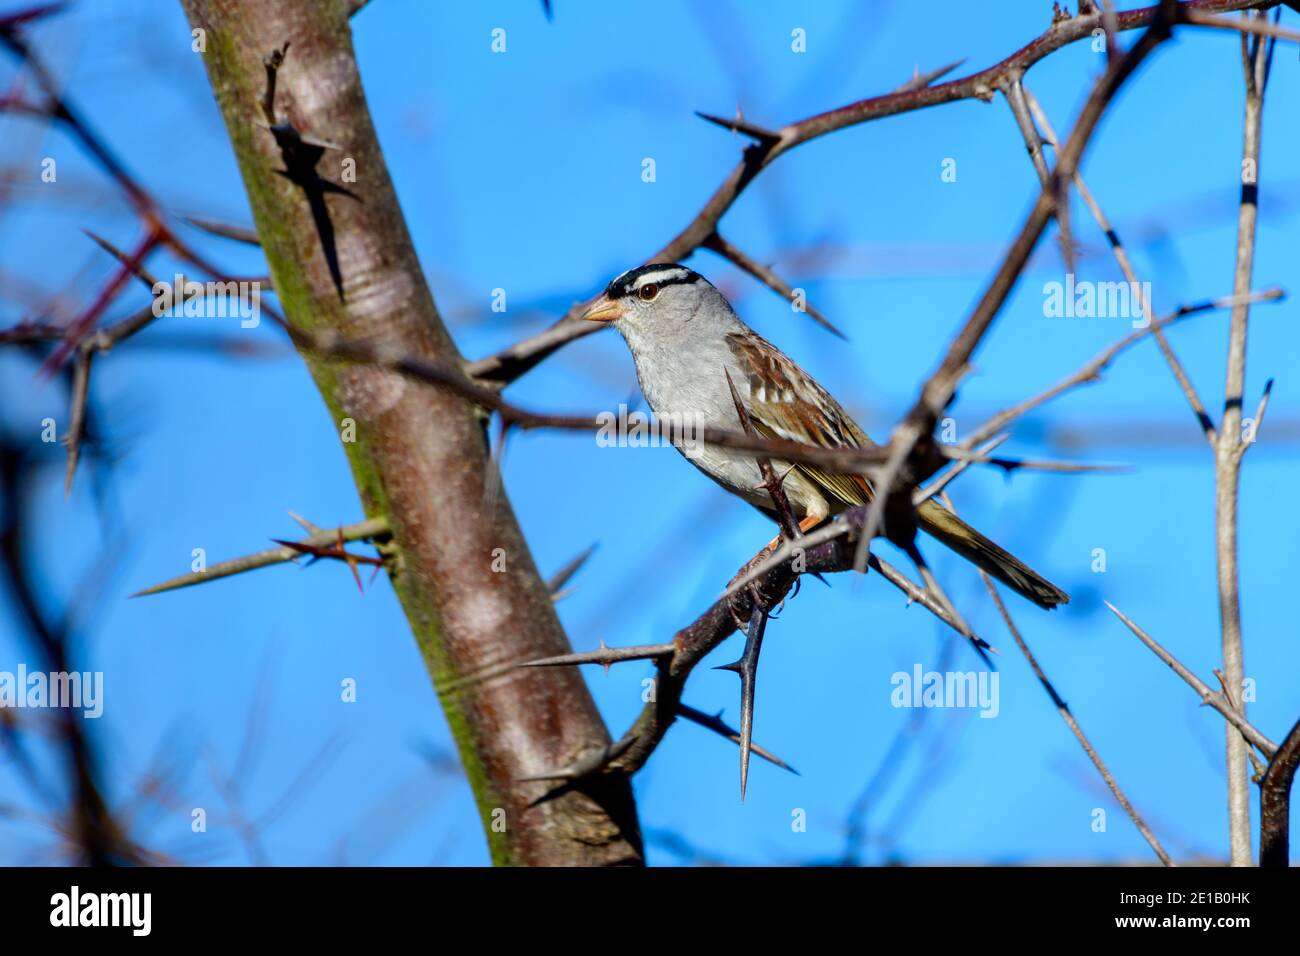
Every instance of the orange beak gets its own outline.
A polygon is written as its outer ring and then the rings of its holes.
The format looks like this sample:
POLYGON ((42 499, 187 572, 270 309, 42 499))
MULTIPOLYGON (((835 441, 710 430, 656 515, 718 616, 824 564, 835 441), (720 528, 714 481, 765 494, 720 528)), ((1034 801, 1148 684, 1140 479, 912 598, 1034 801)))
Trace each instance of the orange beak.
POLYGON ((622 318, 625 313, 625 307, 619 303, 602 294, 588 308, 580 318, 590 321, 605 322, 613 321, 622 318))

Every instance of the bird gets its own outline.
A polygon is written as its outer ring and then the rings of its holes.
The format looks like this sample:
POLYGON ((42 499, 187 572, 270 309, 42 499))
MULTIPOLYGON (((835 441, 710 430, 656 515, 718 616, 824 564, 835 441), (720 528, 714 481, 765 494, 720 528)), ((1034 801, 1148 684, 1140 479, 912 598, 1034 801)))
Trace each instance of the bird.
MULTIPOLYGON (((748 326, 714 285, 697 272, 678 263, 655 262, 619 274, 581 314, 585 320, 613 324, 630 350, 642 392, 656 419, 689 421, 699 426, 736 431, 739 422, 732 382, 757 434, 830 448, 872 448, 877 447, 846 411, 821 385, 783 352, 748 326)), ((917 507, 918 528, 1036 605, 1048 610, 1069 602, 1069 595, 931 498, 917 507)), ((874 491, 866 475, 837 473, 815 465, 771 460, 802 533, 845 510, 871 501, 874 491)), ((719 485, 778 521, 777 507, 765 485, 757 459, 710 443, 686 452, 681 442, 673 442, 689 461, 719 485)))

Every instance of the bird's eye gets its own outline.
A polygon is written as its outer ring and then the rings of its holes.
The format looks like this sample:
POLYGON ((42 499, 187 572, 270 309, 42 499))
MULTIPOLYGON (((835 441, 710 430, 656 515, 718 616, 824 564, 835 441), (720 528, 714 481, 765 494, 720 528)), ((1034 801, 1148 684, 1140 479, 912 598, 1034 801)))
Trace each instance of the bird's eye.
POLYGON ((641 300, 647 302, 655 299, 659 291, 658 286, 654 283, 648 283, 638 288, 638 295, 641 300))

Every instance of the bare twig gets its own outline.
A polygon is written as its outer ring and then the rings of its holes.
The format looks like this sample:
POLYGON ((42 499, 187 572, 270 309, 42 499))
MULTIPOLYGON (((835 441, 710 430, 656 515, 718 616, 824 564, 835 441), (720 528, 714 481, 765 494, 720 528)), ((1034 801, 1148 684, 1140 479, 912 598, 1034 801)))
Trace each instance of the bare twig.
MULTIPOLYGON (((719 233, 715 232, 703 242, 703 246, 731 261, 736 266, 765 284, 793 305, 798 303, 798 293, 771 268, 764 265, 727 240, 719 233)), ((807 312, 813 319, 840 339, 848 338, 824 316, 821 312, 805 301, 802 310, 807 312)))
MULTIPOLYGON (((1233 309, 1230 323, 1224 409, 1215 447, 1215 486, 1216 549, 1223 667, 1228 682, 1235 692, 1243 685, 1244 661, 1238 559, 1238 500, 1242 456, 1250 444, 1242 440, 1242 404, 1245 380, 1249 303, 1241 300, 1233 309)), ((1258 35, 1251 42, 1243 33, 1242 44, 1246 94, 1245 101, 1240 196, 1233 292, 1240 297, 1250 288, 1254 260, 1263 101, 1273 40, 1258 35)), ((1247 866, 1252 862, 1249 771, 1246 765, 1247 742, 1230 726, 1226 733, 1229 823, 1232 865, 1247 866)), ((1244 700, 1240 711, 1245 718, 1244 700)))
POLYGON ((185 221, 203 231, 213 235, 256 246, 261 246, 260 239, 254 229, 197 217, 186 217, 185 221))
POLYGON ((1258 19, 1236 19, 1211 15, 1189 10, 1181 14, 1182 21, 1189 24, 1233 31, 1253 36, 1300 43, 1300 32, 1281 27, 1274 23, 1270 23, 1262 17, 1258 19))
MULTIPOLYGON (((1139 282, 1124 244, 1084 180, 1080 172, 1076 169, 1073 179, 1076 187, 1100 229, 1106 236, 1115 259, 1130 288, 1138 298, 1141 314, 1149 319, 1153 316, 1153 306, 1146 298, 1143 285, 1139 282)), ((1208 440, 1213 441, 1215 431, 1214 426, 1188 374, 1174 352, 1160 324, 1152 323, 1147 329, 1153 336, 1208 440)), ((1055 143, 1055 132, 1045 113, 1032 93, 1027 88, 1024 92, 1028 104, 1038 123, 1050 139, 1055 143)))
POLYGON ((1263 754, 1272 757, 1278 746, 1250 724, 1246 719, 1221 693, 1214 691, 1143 630, 1107 601, 1106 606, 1154 653, 1195 690, 1202 700, 1216 710, 1263 754))
POLYGON ((968 468, 974 461, 982 459, 987 460, 986 456, 1009 438, 1009 433, 1004 433, 992 438, 976 451, 975 455, 959 462, 956 466, 941 474, 939 478, 923 488, 918 488, 913 497, 913 505, 918 506, 926 500, 939 494, 968 468))
MULTIPOLYGON (((1052 185, 1051 177, 1043 150, 1045 142, 1036 125, 1026 100, 1026 94, 1020 74, 1009 76, 1002 91, 1013 114, 1030 158, 1038 177, 1040 188, 1047 188, 1052 185)), ((1075 250, 1069 227, 1069 212, 1068 180, 1057 184, 1055 216, 1057 220, 1060 245, 1067 272, 1074 272, 1075 250)))
POLYGON ((1010 633, 1063 720, 1070 729, 1111 792, 1160 860, 1166 866, 1171 867, 1175 864, 1145 821, 1133 806, 1083 731, 1065 700, 1060 696, 1033 654, 1013 620, 990 576, 981 569, 980 575, 1010 633))
POLYGON ((1077 370, 1047 389, 996 414, 972 432, 961 444, 968 448, 987 439, 1018 418, 1079 386, 1097 381, 1118 355, 1148 335, 1152 335, 1184 318, 1212 311, 1231 308, 1243 300, 1253 302, 1280 301, 1284 296, 1283 290, 1275 288, 1260 292, 1248 293, 1246 297, 1230 296, 1184 306, 1115 342, 1077 370))

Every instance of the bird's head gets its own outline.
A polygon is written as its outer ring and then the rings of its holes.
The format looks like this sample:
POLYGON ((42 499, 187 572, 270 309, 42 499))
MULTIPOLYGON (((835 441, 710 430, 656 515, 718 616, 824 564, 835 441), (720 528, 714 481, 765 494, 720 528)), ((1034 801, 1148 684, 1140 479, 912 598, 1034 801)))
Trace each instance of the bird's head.
POLYGON ((612 323, 627 337, 629 333, 642 337, 659 338, 676 335, 691 321, 700 321, 704 324, 722 317, 734 321, 734 315, 725 299, 711 283, 693 270, 675 263, 653 263, 632 269, 615 278, 583 314, 583 319, 612 323))

